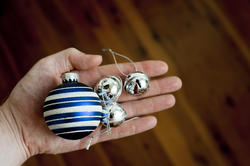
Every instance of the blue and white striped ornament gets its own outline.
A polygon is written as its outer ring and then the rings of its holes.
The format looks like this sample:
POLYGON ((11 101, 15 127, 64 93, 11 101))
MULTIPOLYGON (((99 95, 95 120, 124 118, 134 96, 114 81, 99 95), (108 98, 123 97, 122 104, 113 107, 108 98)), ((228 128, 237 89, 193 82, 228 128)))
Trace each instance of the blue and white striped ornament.
POLYGON ((50 91, 49 96, 45 99, 44 108, 44 115, 45 121, 52 132, 61 137, 67 139, 73 140, 80 139, 88 135, 96 129, 102 120, 105 115, 102 110, 101 102, 97 94, 93 90, 92 88, 84 84, 78 82, 78 75, 75 73, 66 73, 62 76, 63 84, 50 91))

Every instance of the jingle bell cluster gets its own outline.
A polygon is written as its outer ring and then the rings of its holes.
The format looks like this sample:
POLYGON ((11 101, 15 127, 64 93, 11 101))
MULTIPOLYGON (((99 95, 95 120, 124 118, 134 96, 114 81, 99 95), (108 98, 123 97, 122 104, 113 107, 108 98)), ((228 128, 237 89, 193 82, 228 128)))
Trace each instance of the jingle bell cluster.
POLYGON ((122 107, 120 104, 116 103, 122 92, 122 81, 120 77, 116 76, 111 76, 104 78, 98 82, 95 88, 95 91, 99 97, 102 101, 103 105, 103 110, 107 116, 103 120, 105 126, 109 125, 112 127, 118 126, 120 124, 125 120, 126 116, 126 112, 122 107))

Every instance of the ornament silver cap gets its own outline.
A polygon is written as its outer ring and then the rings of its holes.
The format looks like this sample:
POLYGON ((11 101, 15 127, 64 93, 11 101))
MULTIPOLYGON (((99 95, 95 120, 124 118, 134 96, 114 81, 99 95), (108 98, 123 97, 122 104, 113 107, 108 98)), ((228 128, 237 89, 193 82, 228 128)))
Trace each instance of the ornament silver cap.
POLYGON ((66 72, 68 73, 64 73, 62 76, 62 81, 63 83, 72 82, 78 82, 79 78, 79 75, 77 73, 71 72, 66 72))

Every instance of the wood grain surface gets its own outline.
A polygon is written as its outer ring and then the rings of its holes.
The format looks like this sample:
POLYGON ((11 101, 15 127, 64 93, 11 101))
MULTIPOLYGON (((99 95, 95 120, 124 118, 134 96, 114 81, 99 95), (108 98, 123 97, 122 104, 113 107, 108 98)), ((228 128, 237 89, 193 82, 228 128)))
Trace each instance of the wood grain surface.
MULTIPOLYGON (((39 59, 48 55, 69 47, 75 47, 84 52, 102 55, 101 48, 111 48, 130 57, 136 61, 150 59, 159 59, 168 62, 170 69, 168 76, 177 75, 183 79, 183 87, 180 92, 175 93, 177 100, 176 106, 172 109, 155 114, 159 120, 156 129, 134 136, 104 143, 93 146, 88 152, 84 150, 60 155, 41 155, 30 158, 23 166, 97 166, 102 165, 107 166, 111 165, 118 166, 168 166, 172 165, 181 166, 231 166, 250 166, 250 160, 250 50, 250 2, 246 0, 154 0, 71 0, 24 0, 20 1, 12 0, 0 1, 0 98, 3 102, 17 82, 39 59)), ((112 56, 104 56, 104 64, 113 63, 112 56)))

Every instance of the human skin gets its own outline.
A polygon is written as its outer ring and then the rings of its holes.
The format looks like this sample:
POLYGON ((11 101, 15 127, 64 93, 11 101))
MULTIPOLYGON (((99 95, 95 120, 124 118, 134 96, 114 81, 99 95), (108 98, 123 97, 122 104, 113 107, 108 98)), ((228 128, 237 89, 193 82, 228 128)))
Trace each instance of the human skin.
MULTIPOLYGON (((100 66, 102 60, 102 56, 85 54, 74 48, 70 48, 44 58, 37 62, 31 69, 17 84, 7 99, 0 107, 0 145, 1 149, 0 158, 0 164, 7 166, 13 166, 20 165, 32 156, 43 153, 55 154, 68 152, 86 148, 91 135, 100 132, 100 127, 90 135, 80 140, 67 140, 55 135, 49 130, 44 121, 42 108, 44 100, 51 89, 61 84, 61 74, 70 71, 77 72, 80 76, 79 81, 93 87, 99 80, 108 75, 117 75, 122 76, 116 68, 114 64, 100 66)), ((151 77, 150 88, 146 93, 140 96, 132 96, 124 92, 119 99, 119 101, 127 112, 128 118, 139 117, 122 124, 120 126, 113 128, 111 134, 105 134, 94 138, 92 144, 109 140, 116 139, 140 133, 146 131, 155 127, 157 121, 154 116, 144 116, 149 114, 170 108, 175 105, 175 97, 171 93, 176 91, 181 88, 182 84, 181 80, 175 76, 160 78, 153 78, 165 74, 169 68, 164 61, 155 61, 151 60, 136 63, 138 70, 147 74, 151 77)), ((133 72, 134 67, 127 63, 119 64, 121 69, 125 73, 133 72)))

